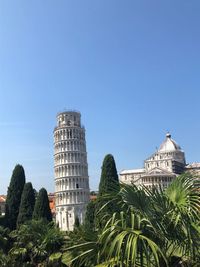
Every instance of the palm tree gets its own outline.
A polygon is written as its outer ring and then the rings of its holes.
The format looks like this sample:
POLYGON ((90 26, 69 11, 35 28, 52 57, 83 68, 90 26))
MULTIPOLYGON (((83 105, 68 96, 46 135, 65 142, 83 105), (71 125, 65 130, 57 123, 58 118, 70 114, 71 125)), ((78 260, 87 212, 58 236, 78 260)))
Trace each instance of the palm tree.
POLYGON ((114 260, 114 265, 110 266, 120 266, 120 265, 129 267, 140 266, 153 266, 151 262, 155 262, 158 267, 161 258, 166 264, 166 260, 161 250, 154 240, 151 238, 153 234, 156 235, 156 232, 153 226, 149 220, 134 213, 134 211, 130 211, 129 213, 123 211, 118 214, 113 214, 112 218, 108 222, 108 223, 102 233, 100 239, 103 245, 102 253, 106 253, 106 260, 114 260))
POLYGON ((76 244, 69 249, 71 253, 71 266, 81 266, 80 263, 85 267, 96 266, 127 266, 142 266, 153 267, 158 266, 163 267, 167 266, 171 267, 184 266, 194 266, 199 263, 200 247, 200 191, 195 185, 194 179, 190 175, 185 174, 176 178, 169 187, 165 191, 161 188, 151 190, 145 187, 138 188, 133 185, 126 185, 122 184, 119 193, 113 196, 113 202, 118 208, 119 212, 112 214, 107 214, 110 218, 104 228, 99 230, 93 243, 87 242, 76 244), (92 263, 87 261, 86 258, 92 259, 96 258, 92 263), (75 251, 75 255, 71 252, 75 251))
POLYGON ((39 221, 31 221, 27 224, 21 225, 19 229, 11 233, 11 237, 13 238, 14 242, 12 249, 10 250, 8 254, 10 258, 17 263, 19 263, 19 266, 24 266, 21 264, 32 264, 29 266, 38 266, 39 263, 48 263, 50 257, 53 258, 53 254, 59 251, 64 242, 64 236, 59 229, 55 227, 53 223, 46 224, 46 221, 41 220, 39 221))
POLYGON ((169 266, 173 260, 179 262, 187 259, 194 260, 199 256, 200 236, 198 231, 198 227, 200 219, 200 192, 196 184, 195 180, 190 174, 186 173, 176 178, 166 190, 159 188, 154 188, 153 190, 143 187, 140 189, 134 188, 136 187, 129 188, 129 186, 122 186, 121 195, 121 206, 125 206, 126 209, 132 207, 137 213, 141 214, 149 220, 154 227, 157 234, 151 237, 154 241, 156 236, 156 242, 162 250, 163 253, 168 260, 169 266), (143 202, 140 201, 143 193, 147 196, 143 197, 143 202))

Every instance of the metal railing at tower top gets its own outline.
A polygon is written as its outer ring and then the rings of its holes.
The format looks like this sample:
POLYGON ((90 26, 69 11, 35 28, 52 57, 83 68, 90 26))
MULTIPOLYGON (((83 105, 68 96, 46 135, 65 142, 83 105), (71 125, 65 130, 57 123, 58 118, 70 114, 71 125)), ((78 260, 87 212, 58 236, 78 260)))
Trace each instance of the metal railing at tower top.
POLYGON ((56 116, 60 115, 60 114, 69 112, 70 113, 79 113, 77 114, 81 115, 80 111, 73 109, 63 109, 62 111, 58 112, 56 116))

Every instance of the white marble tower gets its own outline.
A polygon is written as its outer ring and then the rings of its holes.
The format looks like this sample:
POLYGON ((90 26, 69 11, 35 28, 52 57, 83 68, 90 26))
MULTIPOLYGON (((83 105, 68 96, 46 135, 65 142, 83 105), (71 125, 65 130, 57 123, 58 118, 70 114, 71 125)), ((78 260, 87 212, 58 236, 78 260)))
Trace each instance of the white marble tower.
POLYGON ((65 111, 67 112, 62 112, 57 115, 57 125, 54 131, 54 159, 55 181, 56 212, 56 222, 62 230, 73 230, 75 219, 78 216, 80 224, 83 222, 86 206, 89 201, 89 183, 88 170, 86 146, 85 135, 85 128, 81 124, 81 114, 76 111, 65 111))

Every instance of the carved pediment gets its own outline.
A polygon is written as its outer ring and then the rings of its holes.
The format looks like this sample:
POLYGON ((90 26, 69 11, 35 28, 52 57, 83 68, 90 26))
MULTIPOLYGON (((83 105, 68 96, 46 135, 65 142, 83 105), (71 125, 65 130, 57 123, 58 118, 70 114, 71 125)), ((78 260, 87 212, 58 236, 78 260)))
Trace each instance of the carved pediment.
POLYGON ((145 174, 149 175, 172 175, 173 173, 164 169, 157 167, 154 168, 150 170, 150 171, 145 174))

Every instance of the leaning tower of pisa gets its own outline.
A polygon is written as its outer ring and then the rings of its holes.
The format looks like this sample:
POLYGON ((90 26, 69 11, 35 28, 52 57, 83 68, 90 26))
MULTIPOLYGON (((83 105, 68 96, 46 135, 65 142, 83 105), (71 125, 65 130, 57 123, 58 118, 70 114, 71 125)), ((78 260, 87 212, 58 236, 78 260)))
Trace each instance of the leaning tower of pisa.
POLYGON ((86 206, 89 200, 89 183, 87 159, 85 135, 85 128, 81 124, 81 113, 74 111, 65 111, 67 112, 62 112, 57 115, 57 125, 54 131, 54 158, 55 180, 56 213, 56 220, 61 230, 73 230, 75 219, 78 216, 80 224, 83 222, 86 206))

